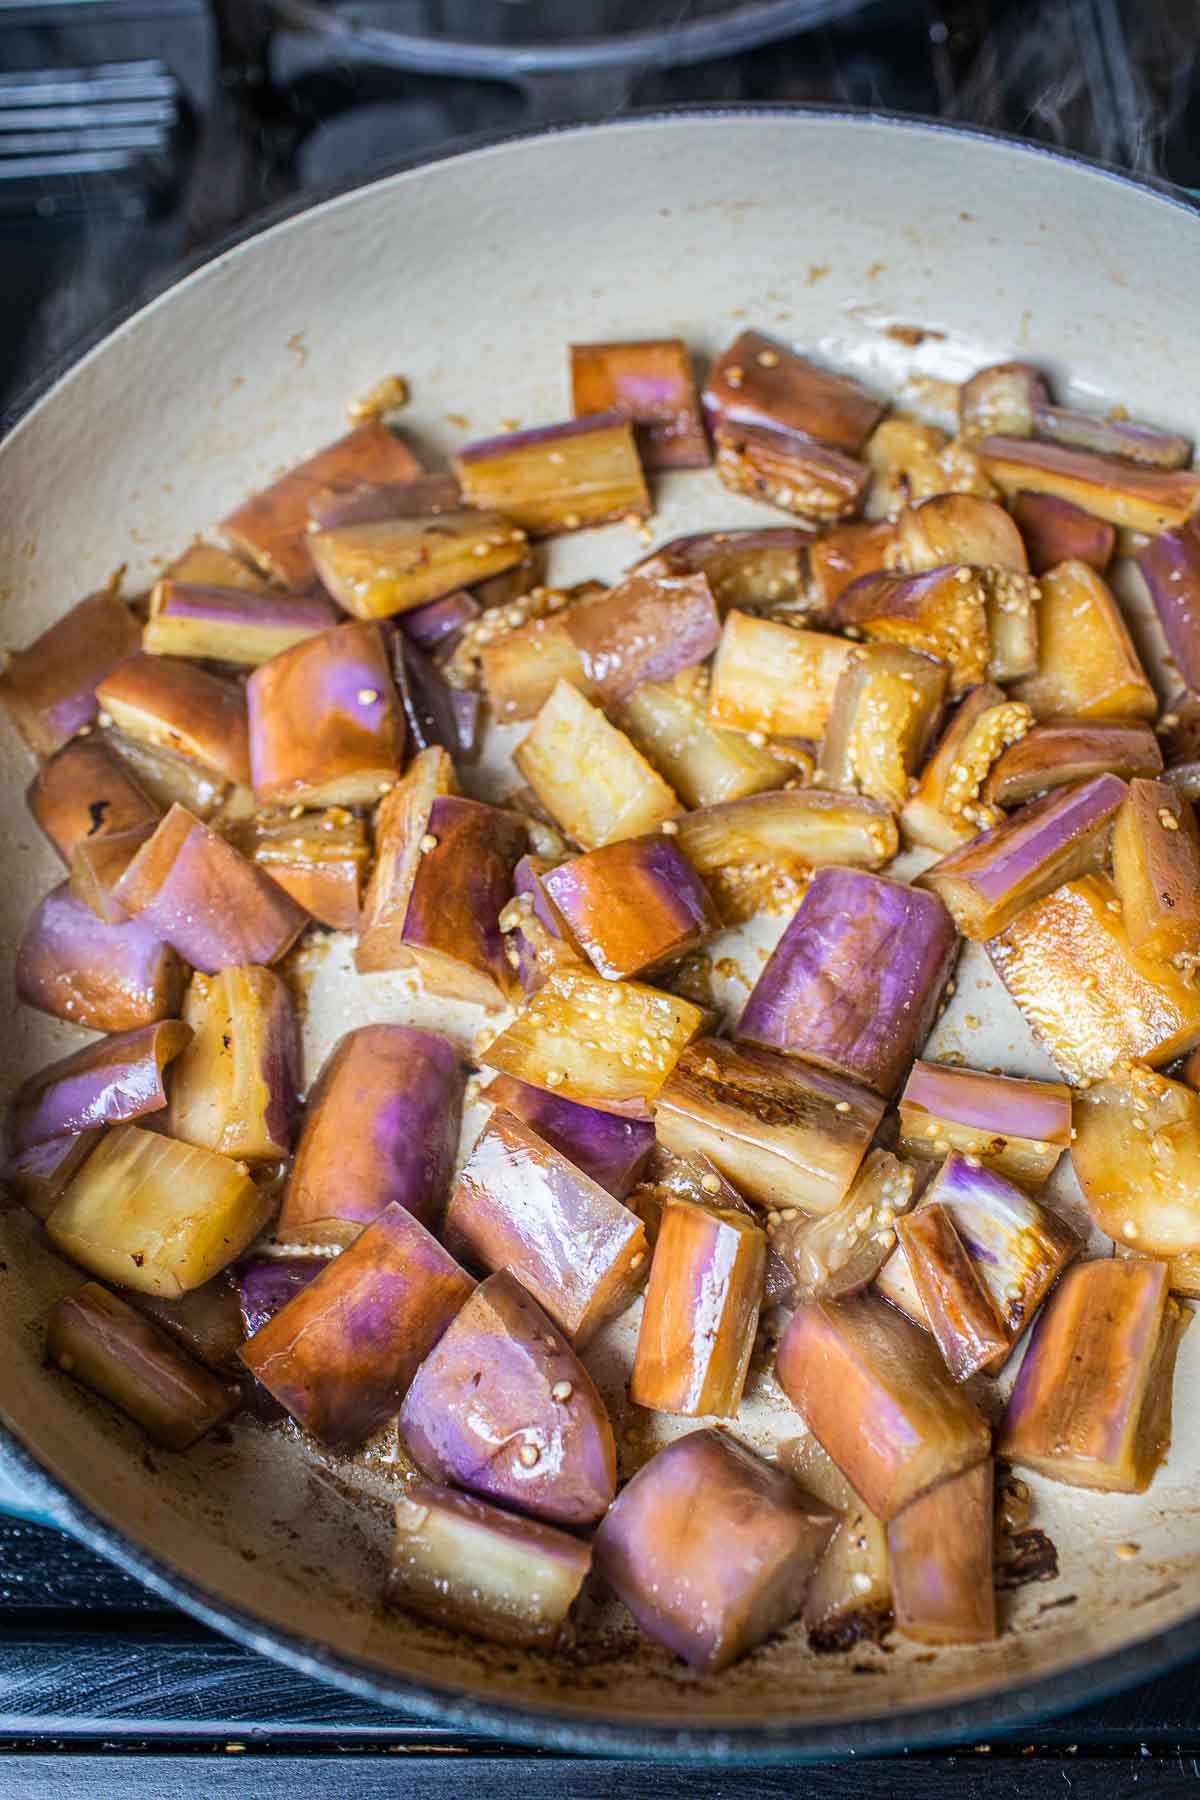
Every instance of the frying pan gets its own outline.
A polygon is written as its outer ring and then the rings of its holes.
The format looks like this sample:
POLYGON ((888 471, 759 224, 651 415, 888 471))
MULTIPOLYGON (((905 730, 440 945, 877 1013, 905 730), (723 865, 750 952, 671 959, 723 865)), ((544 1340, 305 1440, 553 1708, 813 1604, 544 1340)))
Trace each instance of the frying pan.
MULTIPOLYGON (((1057 154, 934 125, 836 113, 762 110, 639 118, 492 145, 394 174, 282 220, 220 254, 124 322, 37 396, 0 447, 0 582, 6 643, 22 644, 121 563, 131 592, 250 489, 342 430, 346 404, 387 371, 403 371, 415 396, 405 423, 434 452, 501 427, 564 416, 564 346, 571 340, 680 333, 705 357, 749 320, 880 387, 936 407, 945 381, 1002 356, 1036 356, 1066 397, 1095 407, 1124 399, 1141 417, 1200 436, 1200 224, 1180 199, 1057 154)), ((214 1627, 339 1686, 481 1729, 567 1747, 736 1760, 822 1755, 984 1732, 1101 1694, 1200 1650, 1195 1519, 1200 1508, 1200 1330, 1185 1337, 1176 1384, 1175 1445, 1148 1496, 1127 1499, 1038 1486, 1034 1518, 1058 1546, 1060 1577, 1006 1596, 1007 1631, 993 1644, 923 1655, 911 1645, 813 1658, 796 1628, 718 1678, 697 1676, 636 1635, 618 1611, 597 1613, 571 1661, 497 1652, 381 1611, 377 1600, 387 1546, 387 1454, 349 1464, 318 1457, 281 1428, 244 1427, 185 1456, 147 1455, 133 1428, 40 1364, 39 1314, 78 1277, 50 1254, 21 1210, 0 1217, 0 1405, 6 1465, 43 1513, 214 1627)), ((420 1017, 425 1003, 394 978, 343 979, 344 953, 333 940, 300 969, 310 1062, 343 1030, 369 1017, 420 1017)), ((1021 1074, 1049 1066, 973 952, 933 1047, 1021 1074)), ((23 809, 26 757, 6 731, 0 744, 1 917, 7 953, 31 904, 59 875, 23 809)), ((663 489, 655 533, 751 522, 766 513, 692 474, 663 489)), ((4 1090, 72 1041, 71 1029, 18 1009, 0 1045, 4 1090)), ((611 575, 642 548, 623 526, 569 540, 554 573, 611 575)), ((789 1434, 786 1411, 763 1385, 744 1426, 751 1442, 789 1434)), ((629 1321, 592 1359, 601 1381, 618 1394, 629 1321)), ((1068 1172, 1059 1178, 1059 1203, 1077 1207, 1068 1172)))

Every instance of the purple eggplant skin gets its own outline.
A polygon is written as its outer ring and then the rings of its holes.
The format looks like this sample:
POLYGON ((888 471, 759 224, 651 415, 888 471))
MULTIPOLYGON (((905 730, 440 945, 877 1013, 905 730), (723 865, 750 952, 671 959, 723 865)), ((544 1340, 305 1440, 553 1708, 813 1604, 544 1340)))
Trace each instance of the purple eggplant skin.
POLYGON ((702 395, 705 416, 711 431, 719 425, 768 428, 856 455, 884 413, 884 406, 851 379, 820 368, 756 330, 744 330, 713 365, 702 395))
POLYGON ((1103 575, 1112 558, 1116 543, 1116 528, 1110 523, 1096 517, 1070 501, 1047 494, 1020 491, 1012 501, 1011 514, 1023 537, 1033 575, 1039 575, 1065 561, 1084 561, 1103 575))
POLYGON ((466 1073, 457 1047, 438 1033, 395 1023, 364 1026, 343 1036, 325 1062, 308 1096, 305 1120, 287 1183, 276 1233, 284 1241, 297 1241, 314 1231, 331 1241, 349 1241, 391 1204, 397 1204, 431 1228, 441 1219, 457 1149, 466 1073))
POLYGON ((474 1283, 412 1214, 394 1202, 244 1345, 239 1355, 248 1369, 305 1429, 333 1451, 350 1452, 397 1412, 415 1372, 470 1295, 474 1283))
POLYGON ((17 951, 15 982, 17 997, 23 1003, 89 1029, 107 1032, 124 1032, 178 1015, 186 973, 175 951, 156 937, 139 918, 106 925, 91 908, 73 898, 65 882, 43 898, 28 920, 17 951))
POLYGON ((502 1269, 477 1286, 412 1380, 399 1415, 400 1434, 423 1475, 440 1484, 460 1487, 553 1524, 581 1528, 596 1524, 604 1515, 616 1492, 616 1452, 611 1423, 599 1392, 564 1336, 512 1274, 502 1269))
POLYGON ((912 1282, 923 1306, 926 1322, 954 1379, 961 1383, 980 1370, 996 1374, 1007 1360, 1012 1345, 1007 1324, 996 1311, 986 1287, 947 1207, 934 1201, 897 1222, 897 1233, 912 1282))
POLYGON ((896 1627, 904 1637, 926 1644, 981 1642, 995 1638, 997 1629, 993 1567, 995 1471, 991 1458, 919 1496, 892 1519, 887 1529, 896 1627))
POLYGON ((249 734, 244 693, 239 684, 183 659, 140 653, 128 658, 97 684, 96 693, 104 717, 110 714, 118 728, 138 740, 178 754, 229 781, 248 786, 250 778, 249 734))
POLYGON ((781 1470, 766 1463, 723 1432, 709 1427, 680 1437, 653 1456, 623 1489, 595 1535, 596 1567, 633 1614, 643 1631, 694 1667, 711 1674, 721 1670, 787 1624, 800 1612, 811 1576, 836 1527, 838 1515, 818 1502, 781 1470))
POLYGON ((394 964, 359 953, 360 971, 415 963, 427 991, 473 1002, 494 1009, 505 1006, 518 986, 500 927, 500 915, 512 895, 514 869, 529 845, 526 824, 515 813, 455 795, 439 795, 432 800, 394 964))
POLYGON ((472 761, 477 753, 483 702, 481 694, 473 689, 455 689, 448 684, 431 658, 395 627, 391 634, 393 673, 412 748, 422 750, 439 744, 459 762, 472 761))
POLYGON ((606 593, 580 600, 562 614, 566 628, 577 649, 585 679, 607 706, 619 705, 645 682, 663 682, 710 657, 721 638, 721 622, 707 579, 701 574, 680 577, 636 568, 606 593))
POLYGON ((701 417, 691 360, 686 344, 678 338, 570 345, 570 369, 574 412, 580 417, 615 409, 631 417, 641 463, 646 470, 707 467, 711 456, 701 417))
POLYGON ((1134 559, 1151 598, 1178 674, 1189 691, 1200 688, 1200 534, 1191 520, 1182 527, 1151 538, 1137 552, 1134 559))
POLYGON ((27 803, 32 816, 65 863, 69 865, 76 847, 83 842, 155 825, 161 812, 99 735, 90 734, 74 739, 38 770, 26 793, 27 803))
POLYGON ((0 1172, 0 1185, 9 1199, 18 1202, 43 1223, 50 1215, 82 1165, 103 1136, 102 1127, 65 1135, 48 1139, 9 1159, 0 1172))
POLYGON ((186 1354, 166 1333, 122 1299, 90 1281, 58 1302, 46 1319, 46 1360, 123 1410, 138 1423, 157 1446, 173 1451, 184 1451, 239 1407, 241 1394, 234 1384, 224 1381, 186 1354))
POLYGON ((953 1148, 977 1158, 987 1165, 1030 1189, 1042 1186, 1071 1140, 1072 1097, 1066 1084, 1025 1079, 917 1059, 900 1099, 900 1142, 908 1154, 922 1160, 942 1158, 953 1148))
POLYGON ((957 934, 949 913, 937 896, 864 871, 833 867, 817 870, 800 905, 749 996, 735 1035, 745 1042, 799 1056, 890 1096, 896 1091, 930 1030, 957 951, 957 934))
POLYGON ((494 1076, 480 1097, 514 1115, 617 1200, 624 1200, 639 1181, 655 1148, 655 1129, 649 1122, 624 1118, 577 1103, 504 1074, 494 1076))
POLYGON ((95 689, 108 674, 140 649, 141 625, 113 592, 106 590, 88 596, 55 622, 29 647, 11 654, 0 673, 0 704, 30 749, 41 759, 47 758, 96 720, 100 708, 95 689))
POLYGON ((252 1337, 320 1273, 327 1259, 315 1255, 306 1257, 264 1257, 243 1263, 234 1270, 233 1277, 237 1290, 241 1318, 245 1337, 252 1337))
POLYGON ((705 886, 673 838, 652 834, 608 844, 556 867, 541 878, 543 889, 598 972, 611 980, 647 974, 706 942, 721 926, 705 886))
POLYGON ((383 482, 366 481, 349 488, 325 487, 313 493, 307 504, 309 530, 320 530, 401 517, 418 517, 461 510, 463 505, 461 490, 455 478, 446 472, 415 476, 407 480, 383 482))
POLYGON ((479 618, 483 609, 474 595, 466 589, 460 589, 401 615, 397 622, 402 633, 416 648, 428 656, 451 649, 465 629, 479 618))
POLYGON ((151 597, 149 618, 143 632, 142 647, 149 654, 210 659, 254 667, 305 638, 336 625, 339 617, 331 601, 319 593, 258 592, 163 578, 155 585, 151 597))
POLYGON ((1023 909, 1063 884, 1106 865, 1113 824, 1128 792, 1125 781, 1106 773, 1071 788, 1054 791, 1019 810, 927 869, 918 881, 941 898, 962 934, 973 941, 986 941, 1006 929, 1023 909))
POLYGON ((1033 725, 1023 738, 1002 752, 984 783, 981 798, 987 803, 1008 807, 1021 805, 1049 791, 1107 773, 1127 779, 1160 775, 1164 758, 1154 728, 1144 721, 1093 720, 1064 718, 1033 725))
POLYGON ((614 411, 552 425, 510 433, 469 445, 452 457, 453 467, 468 506, 496 510, 535 539, 592 526, 633 514, 642 518, 649 512, 649 497, 629 418, 614 411))
POLYGON ((9 1141, 12 1154, 17 1155, 52 1138, 136 1119, 166 1107, 165 1066, 190 1042, 191 1030, 176 1019, 98 1039, 30 1077, 17 1091, 9 1110, 9 1141))
POLYGON ((520 1120, 498 1109, 483 1129, 459 1177, 447 1210, 443 1235, 451 1251, 473 1266, 509 1269, 530 1292, 574 1345, 580 1348, 610 1320, 628 1307, 649 1270, 645 1230, 639 1219, 520 1120))

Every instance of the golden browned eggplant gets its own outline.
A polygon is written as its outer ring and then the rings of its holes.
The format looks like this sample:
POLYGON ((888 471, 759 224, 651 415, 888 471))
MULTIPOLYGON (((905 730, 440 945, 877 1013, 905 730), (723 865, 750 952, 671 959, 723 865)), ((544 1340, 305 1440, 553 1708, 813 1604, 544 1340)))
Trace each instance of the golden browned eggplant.
POLYGON ((1129 942, 1135 954, 1167 961, 1178 959, 1193 966, 1200 957, 1200 831, 1191 802, 1168 782, 1136 779, 1131 782, 1113 830, 1112 849, 1113 877, 1129 942))
POLYGON ((740 1404, 753 1348, 764 1284, 767 1240, 763 1230, 742 1212, 713 1210, 681 1199, 668 1202, 661 1217, 646 1294, 629 1394, 635 1404, 683 1415, 735 1416, 740 1404))
POLYGON ((993 1565, 995 1472, 991 1458, 919 1496, 890 1521, 887 1535, 897 1628, 903 1636, 924 1644, 973 1643, 995 1638, 997 1627, 993 1565))
POLYGON ((626 736, 565 681, 560 680, 538 715, 532 729, 514 752, 514 761, 542 805, 558 825, 587 850, 653 830, 682 811, 677 797, 626 736))
POLYGON ((1154 719, 1158 709, 1157 699, 1110 588, 1096 570, 1083 562, 1067 562, 1049 571, 1041 578, 1038 608, 1038 666, 1036 672, 1017 685, 1013 697, 1027 704, 1039 721, 1065 715, 1090 719, 1154 719))

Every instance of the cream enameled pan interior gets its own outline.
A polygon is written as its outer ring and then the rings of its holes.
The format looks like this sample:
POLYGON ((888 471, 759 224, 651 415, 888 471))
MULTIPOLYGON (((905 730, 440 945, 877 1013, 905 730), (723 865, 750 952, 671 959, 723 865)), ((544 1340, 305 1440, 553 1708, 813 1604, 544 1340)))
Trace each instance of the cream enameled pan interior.
MULTIPOLYGON (((409 433, 436 453, 500 428, 566 416, 565 345, 573 339, 679 334, 707 356, 748 320, 891 392, 907 380, 910 405, 936 407, 939 382, 1014 353, 1037 358, 1063 392, 1093 405, 1122 400, 1139 416, 1200 435, 1200 225, 1184 208, 1092 170, 1008 145, 924 127, 831 116, 689 116, 576 131, 482 151, 390 178, 289 220, 223 256, 129 321, 47 395, 0 448, 0 589, 3 643, 20 645, 122 563, 130 593, 248 491, 343 430, 347 402, 393 369, 410 379, 409 433), (926 328, 916 346, 894 325, 926 328)), ((580 1658, 566 1664, 485 1652, 377 1608, 387 1541, 387 1451, 364 1467, 323 1462, 282 1431, 239 1427, 233 1444, 147 1457, 137 1433, 40 1366, 39 1312, 75 1278, 16 1212, 0 1220, 0 1415, 69 1490, 211 1596, 393 1678, 598 1721, 731 1728, 888 1715, 1036 1680, 1153 1635, 1196 1609, 1200 1328, 1186 1336, 1177 1376, 1174 1448, 1148 1496, 1134 1500, 1038 1487, 1034 1520, 1058 1543, 1061 1577, 1010 1596, 997 1643, 926 1660, 906 1646, 813 1659, 796 1630, 716 1680, 695 1676, 638 1637, 623 1614, 591 1618, 580 1658)), ((332 939, 292 970, 306 1002, 309 1071, 342 1030, 368 1019, 442 1018, 468 1042, 480 1020, 430 1006, 401 977, 354 977, 344 947, 332 939)), ((6 727, 0 734, 0 924, 7 967, 24 914, 60 871, 24 811, 27 757, 6 727)), ((1013 1072, 1049 1071, 1020 1019, 972 954, 934 1045, 1013 1072)), ((676 477, 663 491, 654 536, 780 518, 724 492, 708 473, 676 477)), ((76 1037, 22 1008, 0 1042, 3 1093, 76 1037)), ((618 526, 556 547, 553 573, 611 576, 644 546, 618 526)), ((744 1431, 761 1446, 798 1429, 769 1378, 757 1375, 744 1431)), ((637 1318, 636 1309, 589 1358, 616 1401, 637 1318)), ((738 951, 751 980, 782 920, 738 951)), ((493 755, 474 779, 483 797, 504 791, 493 755)), ((654 1445, 621 1439, 627 1469, 654 1445)))

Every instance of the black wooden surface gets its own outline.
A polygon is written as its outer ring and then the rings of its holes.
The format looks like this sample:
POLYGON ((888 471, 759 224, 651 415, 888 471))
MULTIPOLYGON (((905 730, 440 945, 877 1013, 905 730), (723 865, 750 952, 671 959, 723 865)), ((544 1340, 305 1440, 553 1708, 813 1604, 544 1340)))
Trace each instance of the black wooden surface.
POLYGON ((738 1771, 538 1753, 386 1711, 290 1672, 202 1629, 66 1537, 23 1521, 0 1521, 0 1795, 5 1800, 90 1800, 110 1793, 135 1800, 171 1800, 175 1796, 299 1797, 402 1795, 418 1800, 611 1800, 615 1790, 662 1800, 766 1800, 795 1795, 821 1800, 984 1800, 1042 1800, 1048 1796, 1200 1795, 1200 1667, 1181 1672, 1014 1739, 852 1763, 738 1771))

